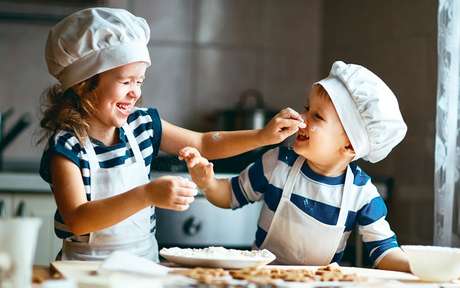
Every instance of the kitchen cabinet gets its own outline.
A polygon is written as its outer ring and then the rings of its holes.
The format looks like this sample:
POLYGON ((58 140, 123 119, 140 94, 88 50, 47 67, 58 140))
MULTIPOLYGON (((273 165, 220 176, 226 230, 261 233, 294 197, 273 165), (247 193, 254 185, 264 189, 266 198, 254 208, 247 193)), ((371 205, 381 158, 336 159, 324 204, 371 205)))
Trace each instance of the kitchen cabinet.
POLYGON ((54 260, 61 246, 61 241, 54 235, 54 214, 56 210, 56 206, 53 195, 48 192, 16 192, 0 191, 0 203, 3 203, 4 208, 2 216, 10 217, 16 215, 17 212, 20 212, 20 216, 29 217, 39 217, 42 221, 38 236, 34 264, 41 265, 47 265, 54 260))

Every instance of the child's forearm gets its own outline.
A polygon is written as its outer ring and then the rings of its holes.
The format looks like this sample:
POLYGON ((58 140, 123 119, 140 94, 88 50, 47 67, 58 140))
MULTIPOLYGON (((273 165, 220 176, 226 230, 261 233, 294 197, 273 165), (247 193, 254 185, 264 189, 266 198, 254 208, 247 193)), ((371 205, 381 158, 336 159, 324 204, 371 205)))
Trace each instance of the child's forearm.
POLYGON ((231 206, 232 196, 231 187, 229 179, 217 179, 215 178, 211 181, 210 181, 206 187, 200 188, 203 192, 208 200, 213 204, 221 208, 230 208, 231 206))
POLYGON ((234 156, 269 144, 264 138, 260 132, 262 130, 242 130, 240 131, 229 131, 211 132, 203 133, 202 144, 200 152, 206 159, 216 159, 234 156))
POLYGON ((77 235, 81 235, 100 230, 111 226, 118 223, 136 213, 140 210, 149 206, 150 204, 147 200, 145 189, 145 184, 132 189, 127 192, 111 197, 104 199, 89 201, 78 206, 72 214, 70 219, 65 219, 67 224, 72 232, 77 235))
POLYGON ((389 270, 406 272, 410 272, 410 268, 408 259, 405 253, 400 249, 396 249, 389 251, 380 261, 377 265, 377 269, 389 270))

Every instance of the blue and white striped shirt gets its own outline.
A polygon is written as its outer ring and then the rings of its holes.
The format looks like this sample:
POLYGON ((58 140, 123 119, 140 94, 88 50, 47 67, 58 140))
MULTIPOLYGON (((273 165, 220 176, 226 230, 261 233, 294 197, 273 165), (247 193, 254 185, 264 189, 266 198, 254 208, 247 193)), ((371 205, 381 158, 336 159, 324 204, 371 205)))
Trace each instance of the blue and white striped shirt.
MULTIPOLYGON (((281 198, 283 190, 291 168, 298 156, 294 151, 282 146, 266 152, 262 157, 242 171, 240 175, 231 179, 232 192, 232 208, 236 209, 254 201, 264 201, 259 220, 255 238, 255 246, 260 247, 264 241, 281 198)), ((399 247, 396 236, 385 219, 387 212, 386 205, 367 174, 358 167, 354 162, 350 166, 354 175, 353 187, 349 195, 349 205, 344 234, 337 250, 331 262, 339 262, 343 255, 348 237, 357 224, 369 258, 375 266, 391 248, 399 247)), ((291 202, 310 216, 323 223, 330 225, 336 225, 338 218, 345 179, 345 174, 335 177, 322 176, 314 172, 305 161, 301 169, 301 174, 294 185, 295 189, 291 196, 291 202)))
MULTIPOLYGON (((80 168, 84 185, 87 200, 91 201, 91 194, 90 187, 91 181, 88 155, 73 133, 69 131, 59 131, 49 139, 47 147, 44 152, 41 160, 40 173, 41 177, 50 184, 52 189, 52 183, 50 165, 52 156, 57 154, 65 157, 71 161, 80 168)), ((138 144, 145 162, 148 172, 153 159, 157 156, 160 146, 162 130, 161 121, 157 110, 152 108, 136 108, 128 117, 127 122, 133 130, 133 134, 138 144)), ((95 139, 91 139, 97 157, 101 168, 110 168, 135 163, 134 155, 123 129, 119 127, 119 142, 111 146, 106 146, 101 142, 95 139)), ((73 241, 87 242, 89 235, 75 236, 66 226, 58 210, 57 210, 54 218, 55 228, 55 232, 58 238, 65 239, 70 237, 73 241)), ((151 214, 151 233, 155 233, 155 215, 151 214)))

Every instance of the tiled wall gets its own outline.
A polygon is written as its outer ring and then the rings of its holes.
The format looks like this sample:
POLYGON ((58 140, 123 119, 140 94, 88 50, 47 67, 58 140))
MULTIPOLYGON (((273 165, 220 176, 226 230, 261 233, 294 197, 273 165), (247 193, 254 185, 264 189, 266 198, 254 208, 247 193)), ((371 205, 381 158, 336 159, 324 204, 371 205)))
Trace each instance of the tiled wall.
POLYGON ((148 20, 152 28, 152 38, 150 45, 152 56, 152 66, 149 72, 149 81, 145 84, 144 103, 159 107, 162 116, 168 121, 191 128, 202 130, 215 128, 212 122, 205 120, 218 110, 234 107, 242 90, 255 87, 263 92, 267 106, 277 110, 287 106, 301 107, 303 94, 306 86, 310 85, 319 75, 321 25, 321 1, 271 1, 263 0, 247 1, 243 0, 159 1, 132 1, 132 11, 148 20))
MULTIPOLYGON (((215 111, 234 107, 242 90, 252 88, 262 90, 267 107, 277 110, 287 106, 299 109, 303 106, 305 89, 320 77, 322 1, 291 0, 287 1, 267 0, 136 0, 132 1, 111 1, 113 6, 126 8, 134 13, 147 19, 151 28, 151 40, 149 45, 152 61, 143 90, 144 106, 156 106, 165 120, 184 127, 200 130, 214 129, 216 125, 208 119, 215 111)), ((0 65, 0 107, 13 106, 19 111, 36 111, 38 106, 38 94, 53 81, 47 74, 43 58, 45 39, 50 25, 20 24, 0 22, 0 49, 1 55, 8 55, 5 65, 0 65)), ((30 135, 23 134, 6 152, 6 160, 39 160, 41 148, 32 146, 30 135)), ((31 127, 27 132, 33 132, 31 127)))
POLYGON ((436 46, 437 34, 437 1, 423 0, 399 1, 370 1, 364 0, 342 1, 327 0, 323 4, 324 9, 323 22, 323 53, 322 72, 327 72, 333 60, 338 59, 361 64, 366 66, 384 79, 398 97, 401 110, 408 126, 408 133, 403 142, 382 162, 375 164, 361 164, 371 174, 395 177, 395 189, 389 209, 389 219, 401 243, 420 243, 431 244, 433 235, 433 213, 434 135, 437 65, 436 46))

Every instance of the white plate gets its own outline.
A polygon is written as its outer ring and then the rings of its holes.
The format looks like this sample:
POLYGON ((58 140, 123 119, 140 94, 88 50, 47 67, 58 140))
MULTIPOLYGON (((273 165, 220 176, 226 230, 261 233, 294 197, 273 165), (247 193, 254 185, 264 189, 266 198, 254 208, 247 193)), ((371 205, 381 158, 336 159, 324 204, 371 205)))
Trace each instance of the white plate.
POLYGON ((173 255, 167 252, 168 249, 163 249, 160 251, 160 255, 169 261, 176 264, 185 266, 190 267, 209 267, 214 268, 235 269, 239 269, 249 267, 253 267, 265 265, 271 262, 276 259, 275 255, 267 251, 265 253, 267 257, 244 257, 246 258, 239 257, 233 259, 229 257, 221 258, 209 256, 210 257, 199 256, 201 257, 185 256, 181 256, 177 255, 177 252, 173 255))

